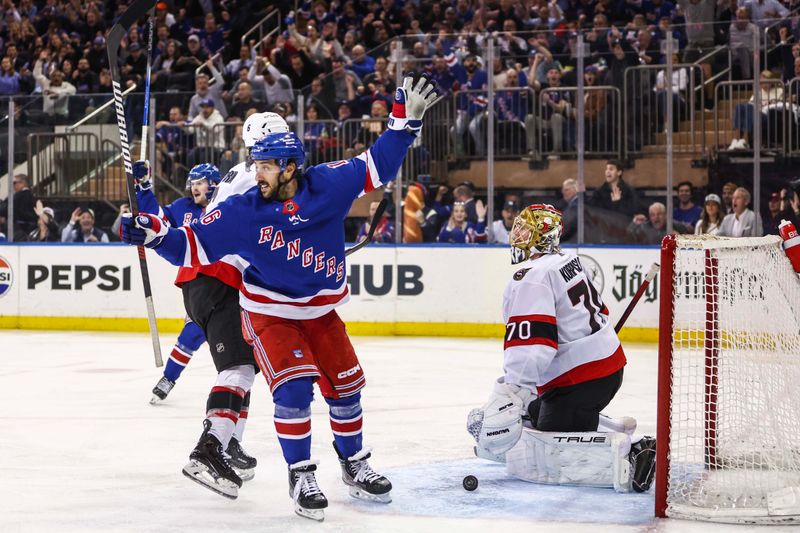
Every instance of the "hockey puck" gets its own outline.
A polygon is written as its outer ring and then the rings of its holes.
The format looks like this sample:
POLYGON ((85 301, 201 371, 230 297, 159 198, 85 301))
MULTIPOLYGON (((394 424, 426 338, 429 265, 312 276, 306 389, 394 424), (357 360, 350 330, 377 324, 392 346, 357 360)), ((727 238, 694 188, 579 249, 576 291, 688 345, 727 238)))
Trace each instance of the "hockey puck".
POLYGON ((462 484, 465 490, 469 491, 473 491, 477 489, 478 485, 478 479, 472 475, 468 475, 463 479, 462 484))

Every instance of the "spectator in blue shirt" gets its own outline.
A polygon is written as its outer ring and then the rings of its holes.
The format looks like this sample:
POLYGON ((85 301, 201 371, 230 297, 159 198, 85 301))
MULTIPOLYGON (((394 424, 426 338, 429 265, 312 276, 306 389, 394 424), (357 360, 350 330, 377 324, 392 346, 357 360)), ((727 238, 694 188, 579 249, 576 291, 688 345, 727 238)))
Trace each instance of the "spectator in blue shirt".
POLYGON ((478 215, 478 223, 467 222, 465 205, 461 202, 454 202, 450 219, 444 223, 437 239, 441 243, 485 243, 487 239, 485 220, 486 208, 480 200, 476 202, 476 208, 478 215))
POLYGON ((678 205, 673 210, 673 220, 687 225, 693 229, 701 216, 704 209, 696 205, 692 202, 694 191, 693 185, 689 181, 685 181, 678 184, 677 189, 678 205))
POLYGON ((5 96, 15 95, 21 93, 21 77, 19 73, 15 72, 11 59, 8 57, 3 57, 0 63, 0 95, 5 96))
POLYGON ((218 28, 214 13, 209 13, 205 16, 204 23, 204 28, 195 34, 200 38, 201 46, 207 51, 210 56, 221 50, 225 44, 225 38, 222 30, 218 28))
POLYGON ((375 70, 375 60, 371 57, 367 55, 363 45, 357 45, 352 48, 352 62, 346 67, 358 75, 358 77, 362 79, 375 70))

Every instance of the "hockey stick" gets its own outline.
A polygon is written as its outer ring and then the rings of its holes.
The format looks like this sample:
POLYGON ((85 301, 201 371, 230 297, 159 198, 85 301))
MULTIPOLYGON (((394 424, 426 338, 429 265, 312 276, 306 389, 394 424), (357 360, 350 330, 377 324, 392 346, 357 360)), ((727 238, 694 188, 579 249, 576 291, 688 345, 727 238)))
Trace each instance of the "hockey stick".
POLYGON ((372 240, 377 226, 388 204, 387 198, 383 198, 380 202, 373 217, 371 219, 369 232, 366 237, 350 248, 346 249, 345 256, 347 256, 361 249, 369 244, 372 240))
POLYGON ((657 263, 653 263, 649 272, 647 273, 643 282, 640 286, 615 326, 615 332, 619 333, 640 299, 643 295, 650 283, 658 273, 660 269, 660 265, 657 263))
MULTIPOLYGON (((126 185, 132 216, 137 216, 139 212, 132 172, 131 150, 128 133, 121 87, 118 54, 121 41, 133 24, 155 6, 155 0, 135 0, 121 16, 118 21, 109 32, 107 39, 108 56, 112 80, 112 86, 123 161, 126 175, 126 185)), ((152 292, 144 247, 140 246, 137 248, 150 330, 156 367, 162 367, 163 363, 152 296, 152 292)), ((149 87, 149 77, 146 85, 149 87)))
POLYGON ((154 20, 154 13, 151 13, 148 23, 149 27, 149 36, 147 52, 147 60, 145 84, 144 107, 144 113, 140 149, 140 160, 148 160, 147 148, 148 142, 149 107, 150 103, 150 91, 152 60, 153 34, 154 20))

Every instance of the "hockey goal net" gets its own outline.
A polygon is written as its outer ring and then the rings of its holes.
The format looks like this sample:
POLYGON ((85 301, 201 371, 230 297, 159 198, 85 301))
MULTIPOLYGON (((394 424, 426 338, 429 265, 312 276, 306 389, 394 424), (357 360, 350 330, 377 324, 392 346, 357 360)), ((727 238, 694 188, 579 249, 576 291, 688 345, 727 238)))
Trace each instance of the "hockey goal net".
POLYGON ((780 237, 746 238, 719 238, 699 236, 667 236, 662 243, 662 267, 660 317, 656 500, 656 515, 661 516, 739 523, 800 523, 800 282, 782 249, 780 237))

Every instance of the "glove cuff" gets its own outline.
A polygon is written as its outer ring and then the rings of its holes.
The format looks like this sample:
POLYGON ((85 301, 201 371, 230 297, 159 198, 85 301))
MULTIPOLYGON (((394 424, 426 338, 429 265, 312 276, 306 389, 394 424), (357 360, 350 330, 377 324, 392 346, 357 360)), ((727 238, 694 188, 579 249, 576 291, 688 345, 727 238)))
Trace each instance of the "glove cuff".
POLYGON ((387 128, 394 130, 407 131, 416 135, 418 135, 422 128, 422 120, 402 118, 395 116, 394 109, 388 120, 387 128))

